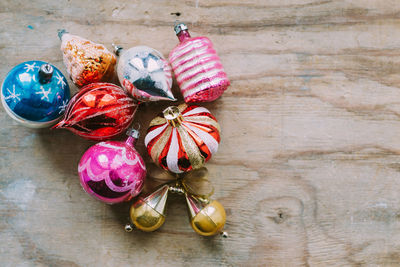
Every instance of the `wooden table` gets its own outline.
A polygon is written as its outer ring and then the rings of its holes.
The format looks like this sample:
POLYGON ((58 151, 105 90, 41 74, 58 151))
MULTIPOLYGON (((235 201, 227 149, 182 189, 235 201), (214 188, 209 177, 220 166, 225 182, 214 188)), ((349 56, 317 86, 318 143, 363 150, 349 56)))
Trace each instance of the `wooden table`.
MULTIPOLYGON (((228 218, 226 226, 230 238, 206 238, 196 235, 189 226, 182 196, 169 197, 167 222, 159 231, 152 233, 125 233, 123 227, 127 218, 128 205, 108 206, 93 199, 82 191, 77 175, 77 164, 82 154, 93 142, 84 140, 65 130, 36 130, 25 128, 12 121, 1 108, 0 151, 0 266, 297 266, 394 266, 400 264, 400 6, 399 0, 326 0, 271 0, 115 1, 44 1, 2 0, 0 4, 0 74, 1 80, 14 65, 32 59, 49 61, 65 73, 56 29, 64 28, 73 33, 104 44, 110 49, 113 42, 123 46, 148 45, 167 55, 177 43, 172 24, 177 19, 187 23, 193 36, 207 35, 213 41, 232 83, 228 91, 217 101, 204 105, 214 113, 222 126, 222 142, 218 152, 207 165, 216 189, 215 197, 226 207, 228 218)), ((142 124, 142 136, 138 143, 138 150, 145 156, 143 136, 149 121, 169 103, 154 103, 141 106, 135 120, 142 124)), ((70 82, 73 92, 78 89, 70 82)), ((174 94, 180 95, 175 85, 174 94)))

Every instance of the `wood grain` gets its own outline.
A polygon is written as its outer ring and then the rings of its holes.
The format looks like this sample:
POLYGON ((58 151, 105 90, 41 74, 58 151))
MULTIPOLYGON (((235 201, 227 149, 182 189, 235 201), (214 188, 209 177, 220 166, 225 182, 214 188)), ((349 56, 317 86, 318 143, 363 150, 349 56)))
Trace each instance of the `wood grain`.
MULTIPOLYGON (((204 105, 214 113, 223 128, 220 150, 207 165, 216 188, 216 196, 226 208, 228 216, 226 228, 230 235, 228 239, 199 237, 188 225, 185 203, 179 195, 169 198, 166 224, 156 233, 125 233, 123 229, 129 205, 107 206, 88 197, 80 187, 77 175, 77 163, 83 153, 92 143, 65 131, 35 130, 24 128, 11 121, 2 108, 0 114, 0 261, 2 266, 330 266, 400 266, 400 254, 400 3, 396 0, 263 0, 95 1, 1 0, 0 5, 0 74, 1 80, 13 66, 23 61, 33 59, 49 61, 64 71, 56 30, 62 28, 110 47, 113 42, 123 46, 148 45, 167 55, 178 42, 171 27, 176 19, 187 23, 193 36, 206 35, 213 41, 232 83, 231 87, 219 100, 204 105)), ((150 120, 170 103, 154 103, 141 106, 135 120, 143 125, 142 135, 150 120)), ((144 155, 143 135, 138 143, 138 150, 144 155)), ((175 85, 175 96, 180 93, 175 85)))

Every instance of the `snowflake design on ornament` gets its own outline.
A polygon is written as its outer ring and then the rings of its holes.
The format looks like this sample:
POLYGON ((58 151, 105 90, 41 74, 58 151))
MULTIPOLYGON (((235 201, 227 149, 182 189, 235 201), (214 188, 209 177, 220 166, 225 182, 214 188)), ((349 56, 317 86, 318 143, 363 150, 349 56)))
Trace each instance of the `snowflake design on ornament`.
POLYGON ((11 92, 11 90, 7 88, 7 90, 9 94, 10 95, 4 98, 5 100, 12 99, 15 103, 17 99, 19 101, 20 101, 22 100, 18 97, 22 94, 16 94, 15 89, 16 91, 15 86, 16 85, 13 85, 13 89, 11 92))
POLYGON ((63 77, 57 72, 56 74, 57 84, 58 86, 60 83, 63 90, 65 85, 66 87, 66 82, 65 82, 63 77))
POLYGON ((68 105, 68 100, 63 100, 62 104, 63 105, 59 106, 60 112, 59 110, 59 114, 63 113, 66 109, 66 108, 68 105))
POLYGON ((41 100, 46 99, 48 102, 49 100, 49 95, 51 92, 51 88, 50 88, 46 91, 43 86, 40 86, 41 91, 36 92, 35 94, 42 94, 43 96, 42 95, 41 100))
POLYGON ((25 63, 25 67, 23 68, 27 71, 26 72, 32 71, 30 70, 34 71, 35 68, 39 68, 38 65, 37 67, 35 62, 31 64, 25 63))

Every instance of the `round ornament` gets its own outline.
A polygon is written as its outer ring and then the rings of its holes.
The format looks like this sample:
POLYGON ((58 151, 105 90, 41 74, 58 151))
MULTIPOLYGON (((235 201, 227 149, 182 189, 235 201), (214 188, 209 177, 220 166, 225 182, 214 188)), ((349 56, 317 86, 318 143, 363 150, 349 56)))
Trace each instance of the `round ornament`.
POLYGON ((230 84, 219 57, 214 49, 211 41, 206 37, 198 37, 192 38, 189 33, 186 24, 180 23, 173 28, 180 42, 171 52, 169 56, 169 60, 175 75, 176 79, 184 97, 185 102, 207 102, 212 101, 220 97, 230 84))
POLYGON ((96 82, 105 81, 113 76, 116 59, 115 55, 108 50, 104 45, 96 43, 78 36, 67 33, 65 30, 60 30, 58 34, 61 41, 61 50, 63 53, 63 60, 69 75, 74 83, 78 86, 82 86, 96 82))
POLYGON ((82 88, 71 100, 68 106, 63 119, 53 128, 65 128, 82 137, 93 140, 103 140, 111 138, 125 131, 131 123, 138 106, 127 94, 121 87, 110 83, 92 83, 82 88))
POLYGON ((86 192, 99 200, 109 204, 114 204, 129 200, 137 195, 141 192, 146 174, 146 170, 144 162, 139 153, 135 150, 134 145, 139 135, 138 130, 132 130, 128 131, 129 136, 125 142, 111 141, 101 142, 91 147, 85 152, 80 161, 78 168, 80 179, 80 183, 86 192))
POLYGON ((8 73, 1 86, 1 100, 5 110, 11 118, 25 126, 35 128, 39 128, 48 127, 55 123, 63 114, 70 98, 70 92, 68 84, 64 76, 57 68, 50 64, 42 61, 27 61, 16 66, 8 73))
POLYGON ((146 46, 138 46, 125 50, 115 45, 116 54, 119 55, 117 70, 118 77, 121 84, 135 99, 145 102, 150 101, 169 100, 176 101, 171 91, 172 81, 172 77, 171 68, 166 60, 161 53, 154 49, 146 46))
POLYGON ((198 169, 203 166, 204 162, 208 161, 217 150, 220 140, 220 127, 214 116, 205 108, 196 106, 189 106, 182 104, 177 107, 171 106, 164 110, 162 114, 151 121, 145 140, 145 144, 148 152, 154 162, 161 167, 174 173, 180 173, 189 171, 193 169, 198 169))

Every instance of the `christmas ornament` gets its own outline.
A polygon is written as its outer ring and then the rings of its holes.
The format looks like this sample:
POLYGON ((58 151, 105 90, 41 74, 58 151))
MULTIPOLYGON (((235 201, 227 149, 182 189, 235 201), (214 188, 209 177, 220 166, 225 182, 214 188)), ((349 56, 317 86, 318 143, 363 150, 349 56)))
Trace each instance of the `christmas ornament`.
POLYGON ((159 189, 145 198, 141 198, 132 205, 130 209, 130 218, 134 226, 139 229, 143 231, 148 232, 154 231, 161 227, 165 221, 165 216, 164 212, 168 193, 169 185, 165 185, 159 189))
POLYGON ((42 61, 27 61, 16 66, 8 73, 1 86, 1 100, 5 110, 11 118, 27 127, 37 128, 48 127, 55 123, 62 116, 70 98, 70 92, 69 87, 65 78, 61 72, 57 68, 50 64, 42 61))
MULTIPOLYGON (((132 231, 134 227, 146 232, 155 231, 163 225, 166 219, 165 210, 169 193, 176 193, 185 197, 188 208, 190 224, 194 231, 203 236, 211 236, 218 233, 227 238, 227 233, 222 231, 226 221, 226 212, 221 203, 210 198, 214 192, 214 188, 208 178, 208 171, 203 166, 217 150, 220 142, 220 127, 215 118, 205 107, 183 105, 167 107, 160 115, 151 121, 145 140, 148 153, 156 164, 152 164, 148 174, 151 181, 144 186, 144 182, 147 171, 142 158, 134 147, 139 135, 138 130, 133 129, 128 131, 128 137, 125 142, 115 141, 104 141, 91 146, 83 155, 78 166, 80 182, 84 190, 95 198, 108 204, 113 204, 128 201, 145 191, 131 206, 129 214, 130 222, 125 227, 125 231, 132 231)), ((8 74, 1 87, 1 99, 7 113, 14 119, 30 127, 42 127, 55 123, 64 112, 64 118, 52 128, 65 128, 82 137, 93 140, 104 140, 115 136, 126 130, 131 123, 140 101, 176 100, 171 92, 172 80, 172 69, 160 52, 146 46, 138 46, 125 50, 115 45, 115 53, 120 56, 117 69, 119 79, 123 88, 113 84, 100 82, 112 77, 117 58, 102 45, 68 33, 62 29, 59 33, 64 62, 72 80, 77 86, 83 86, 79 92, 70 99, 67 81, 60 71, 50 64, 40 61, 28 61, 17 66, 8 74), (129 92, 136 100, 129 97, 129 92)), ((181 43, 171 53, 169 57, 186 102, 212 101, 219 97, 228 86, 229 82, 210 40, 204 37, 191 38, 184 24, 179 24, 174 28, 181 43)))
POLYGON ((189 213, 189 220, 192 227, 198 234, 205 236, 211 236, 220 233, 226 238, 228 233, 222 232, 226 219, 226 215, 225 210, 221 203, 215 200, 209 199, 215 190, 208 179, 208 172, 206 168, 202 168, 178 175, 164 170, 158 169, 155 165, 150 165, 148 171, 148 179, 157 184, 158 182, 158 189, 144 198, 140 198, 132 204, 130 211, 130 220, 132 221, 125 226, 125 230, 129 232, 133 230, 133 227, 146 232, 154 231, 161 227, 165 221, 165 214, 164 212, 168 195, 169 192, 181 194, 185 195, 189 213))
POLYGON ((198 37, 192 38, 189 33, 186 24, 180 23, 174 27, 175 32, 178 37, 180 44, 175 47, 169 56, 169 61, 175 74, 176 79, 184 97, 185 102, 207 102, 212 101, 220 97, 230 84, 226 74, 211 41, 206 37, 198 37))
POLYGON ((85 152, 80 161, 78 169, 81 185, 87 193, 104 202, 110 204, 118 203, 129 200, 137 195, 141 192, 146 174, 146 169, 142 158, 139 153, 135 150, 134 146, 139 136, 139 131, 132 129, 127 132, 129 136, 125 142, 111 141, 101 142, 91 147, 85 152))
POLYGON ((113 76, 116 59, 115 55, 109 51, 107 49, 103 44, 98 44, 78 36, 70 34, 64 30, 60 30, 58 34, 61 41, 61 50, 63 53, 63 60, 69 75, 74 83, 78 86, 82 86, 96 82, 105 81, 113 76))
POLYGON ((169 107, 163 111, 163 115, 157 117, 151 121, 145 139, 145 143, 148 152, 154 162, 164 169, 176 173, 180 173, 185 172, 202 167, 204 163, 210 159, 213 153, 217 151, 220 140, 220 128, 215 118, 206 108, 195 106, 189 106, 182 104, 177 107, 173 106, 169 107))
POLYGON ((147 101, 169 100, 176 101, 171 91, 172 81, 172 77, 171 68, 160 52, 152 48, 145 46, 136 46, 124 51, 120 46, 115 46, 115 54, 119 55, 117 70, 118 77, 121 84, 133 97, 140 101, 148 102, 147 101))
POLYGON ((92 83, 82 88, 71 100, 64 115, 64 119, 54 126, 54 128, 65 128, 82 137, 93 140, 105 140, 120 134, 128 128, 132 121, 137 108, 137 104, 127 94, 122 88, 110 83, 92 83))
POLYGON ((197 198, 191 195, 185 194, 187 203, 189 210, 190 222, 193 229, 199 234, 205 236, 211 236, 220 233, 225 224, 226 219, 226 215, 224 207, 218 201, 214 200, 205 200, 197 198))

